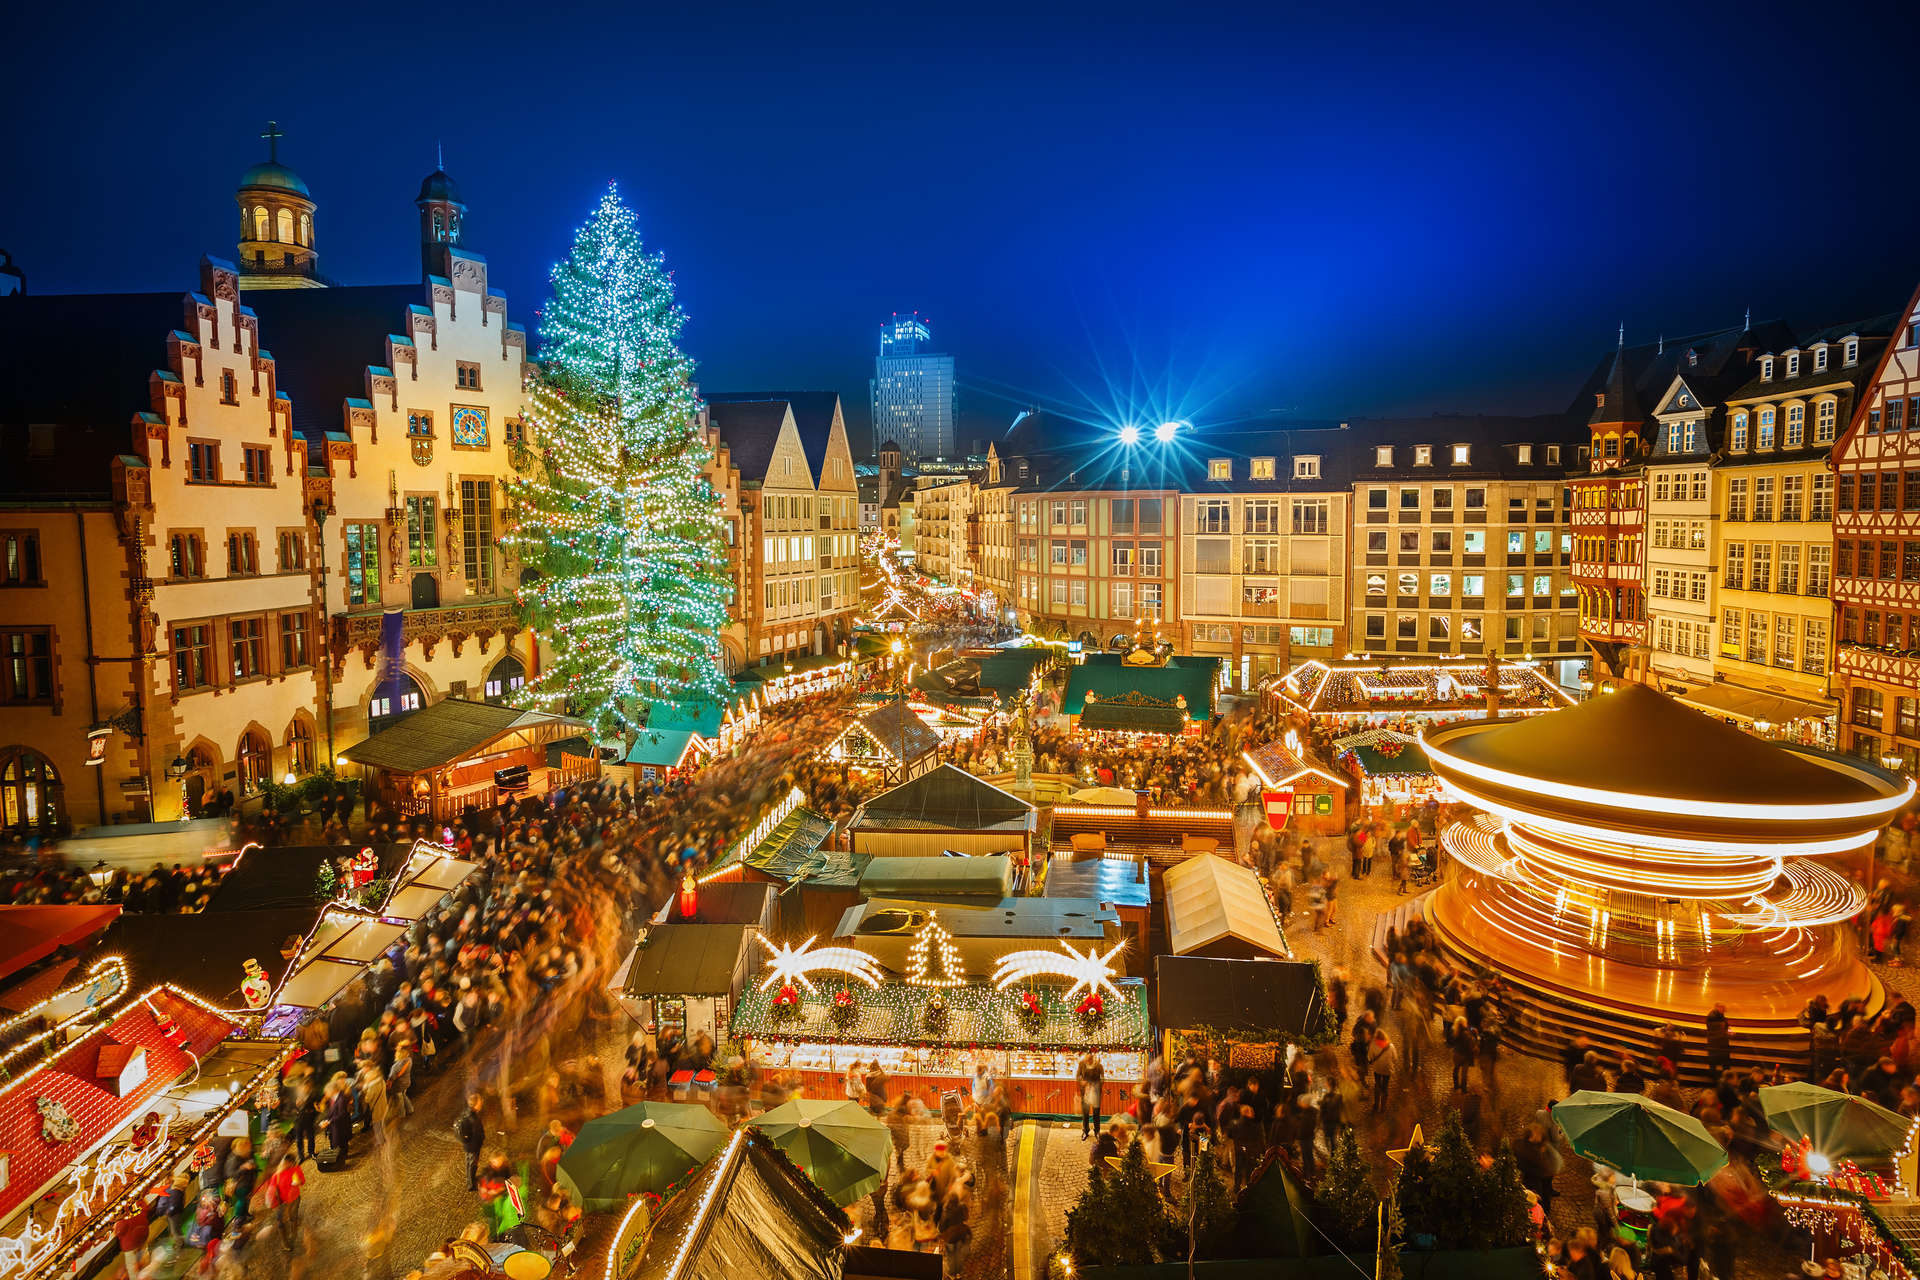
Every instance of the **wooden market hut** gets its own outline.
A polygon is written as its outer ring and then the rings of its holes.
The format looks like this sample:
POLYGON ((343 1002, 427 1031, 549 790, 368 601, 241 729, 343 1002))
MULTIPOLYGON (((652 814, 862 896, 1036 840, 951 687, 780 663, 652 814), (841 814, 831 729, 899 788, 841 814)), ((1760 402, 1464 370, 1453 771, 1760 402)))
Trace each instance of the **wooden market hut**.
POLYGON ((853 851, 887 857, 938 856, 949 850, 970 855, 1029 853, 1037 822, 1034 805, 950 764, 943 764, 867 801, 857 809, 849 828, 853 851))
POLYGON ((1212 718, 1221 669, 1221 658, 1172 655, 1156 665, 1135 660, 1135 654, 1092 654, 1071 669, 1061 710, 1082 730, 1175 735, 1197 731, 1212 718))
POLYGON ((524 765, 533 793, 598 773, 598 759, 583 736, 590 730, 585 721, 562 715, 450 698, 430 705, 341 753, 346 759, 371 771, 374 789, 404 817, 423 813, 443 822, 457 818, 468 804, 487 809, 499 801, 494 779, 497 771, 524 765), (549 748, 577 738, 581 754, 562 754, 558 766, 549 768, 549 748))
POLYGON ((1156 1023, 1167 1037, 1163 1050, 1171 1061, 1176 1060, 1175 1039, 1204 1034, 1222 1037, 1229 1051, 1222 1061, 1230 1068, 1265 1069, 1273 1065, 1286 1041, 1310 1035, 1320 1024, 1324 1000, 1315 964, 1305 961, 1243 960, 1161 954, 1155 957, 1154 1005, 1156 1023))
POLYGON ((896 787, 938 767, 940 738, 904 701, 892 700, 854 717, 826 749, 830 759, 876 770, 886 786, 896 787))

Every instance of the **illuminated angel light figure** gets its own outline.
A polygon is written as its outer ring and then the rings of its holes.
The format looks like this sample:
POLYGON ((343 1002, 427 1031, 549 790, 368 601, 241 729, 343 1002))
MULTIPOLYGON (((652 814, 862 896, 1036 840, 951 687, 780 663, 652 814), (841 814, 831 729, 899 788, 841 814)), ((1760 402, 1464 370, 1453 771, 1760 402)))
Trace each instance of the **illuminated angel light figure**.
POLYGON ((756 935, 769 952, 768 973, 758 988, 764 992, 779 985, 796 984, 811 993, 818 991, 808 974, 820 972, 838 972, 866 983, 871 988, 878 989, 882 973, 877 962, 867 953, 848 947, 811 948, 818 935, 811 936, 798 946, 773 943, 763 935, 756 935))
POLYGON ((1096 993, 1103 988, 1117 1000, 1122 995, 1114 982, 1112 962, 1125 949, 1126 943, 1123 938, 1104 954, 1097 954, 1092 943, 1083 955, 1063 940, 1058 943, 1061 953, 1035 949, 1010 953, 1000 959, 994 975, 997 989, 1004 990, 1013 985, 1039 976, 1054 976, 1074 980, 1065 997, 1069 1003, 1084 988, 1090 993, 1096 993))

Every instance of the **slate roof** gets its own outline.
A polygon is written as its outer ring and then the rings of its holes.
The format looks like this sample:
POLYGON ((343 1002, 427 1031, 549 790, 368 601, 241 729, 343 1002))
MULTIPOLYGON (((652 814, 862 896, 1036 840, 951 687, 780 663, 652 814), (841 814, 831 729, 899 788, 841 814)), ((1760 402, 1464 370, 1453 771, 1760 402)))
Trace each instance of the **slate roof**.
POLYGON ((861 806, 853 824, 860 827, 921 828, 962 831, 988 830, 1004 824, 1027 828, 1034 824, 1034 806, 950 764, 942 766, 872 798, 861 806))
POLYGON ((184 322, 186 291, 146 293, 0 296, 0 498, 49 500, 107 500, 111 495, 112 458, 133 452, 133 415, 151 410, 150 376, 166 363, 167 337, 184 322), (31 456, 29 424, 51 424, 50 455, 31 456))
POLYGON ((1119 443, 1113 425, 1079 420, 1043 410, 1022 414, 992 446, 1003 465, 1003 484, 1029 491, 1176 491, 1192 493, 1325 491, 1345 489, 1350 482, 1353 437, 1334 422, 1277 420, 1267 417, 1230 422, 1182 433, 1176 442, 1163 446, 1143 427, 1142 442, 1130 448, 1119 443), (1321 476, 1296 481, 1291 460, 1297 455, 1319 456, 1321 476), (1210 480, 1207 463, 1215 457, 1233 460, 1231 481, 1210 480), (1271 479, 1252 480, 1250 458, 1275 458, 1275 474, 1271 479), (1019 478, 1018 461, 1028 462, 1028 475, 1019 478))
MULTIPOLYGON (((737 407, 749 405, 786 405, 791 409, 795 424, 814 481, 817 485, 824 476, 826 452, 830 442, 835 412, 840 400, 838 393, 830 391, 703 392, 703 398, 710 406, 726 406, 725 413, 732 418, 737 407)), ((721 433, 738 459, 739 452, 724 425, 721 433)), ((761 459, 753 478, 764 478, 766 459, 761 459)), ((718 425, 721 415, 716 410, 709 415, 718 425)), ((745 477, 748 468, 736 462, 745 477)), ((773 442, 769 440, 767 446, 769 458, 773 442)), ((779 425, 775 423, 773 429, 776 437, 779 425)))
POLYGON ((425 298, 421 283, 400 285, 337 286, 325 289, 262 290, 248 292, 248 302, 258 313, 262 345, 287 353, 276 360, 278 386, 291 398, 294 430, 311 441, 345 429, 344 401, 368 395, 367 367, 387 362, 387 334, 403 329, 407 311, 425 298))
POLYGON ((1761 353, 1775 355, 1775 378, 1762 381, 1756 367, 1742 384, 1725 395, 1728 401, 1759 399, 1786 399, 1817 388, 1848 384, 1857 389, 1871 378, 1879 352, 1904 317, 1902 312, 1892 312, 1865 320, 1830 326, 1808 336, 1804 341, 1762 349, 1761 353), (1850 335, 1861 338, 1861 347, 1856 365, 1841 368, 1839 359, 1830 354, 1828 368, 1816 371, 1808 348, 1817 343, 1836 344, 1850 335), (1794 349, 1801 351, 1801 374, 1792 378, 1784 377, 1785 363, 1779 352, 1794 349))
POLYGON ((1471 414, 1435 414, 1424 417, 1356 419, 1349 425, 1353 438, 1353 476, 1356 481, 1391 479, 1441 482, 1473 479, 1560 480, 1577 460, 1576 449, 1590 438, 1584 426, 1561 414, 1518 416, 1471 414), (1433 449, 1431 465, 1414 465, 1413 446, 1427 445, 1433 449), (1378 445, 1394 446, 1392 465, 1378 466, 1375 451, 1378 445), (1469 445, 1467 465, 1453 465, 1451 445, 1469 445), (1519 462, 1518 444, 1532 444, 1531 462, 1519 462), (1546 445, 1562 446, 1558 462, 1547 461, 1546 445))
POLYGON ((785 401, 756 400, 737 402, 706 397, 709 421, 718 431, 729 452, 730 460, 745 482, 764 481, 787 414, 785 401))

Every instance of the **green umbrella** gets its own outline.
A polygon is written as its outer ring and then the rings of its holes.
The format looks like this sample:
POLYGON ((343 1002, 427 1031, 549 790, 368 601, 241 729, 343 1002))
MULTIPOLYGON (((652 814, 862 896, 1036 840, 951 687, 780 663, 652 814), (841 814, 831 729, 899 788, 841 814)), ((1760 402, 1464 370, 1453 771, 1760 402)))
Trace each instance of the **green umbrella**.
POLYGON ((1867 1099, 1803 1082, 1761 1087, 1759 1094, 1768 1126, 1793 1139, 1810 1139, 1814 1151, 1831 1159, 1891 1156, 1904 1148, 1914 1122, 1867 1099))
POLYGON ((795 1099, 766 1112, 750 1122, 801 1168, 836 1205, 850 1205, 883 1185, 892 1151, 891 1135, 886 1126, 854 1102, 823 1099, 795 1099))
POLYGON ((712 1156, 726 1140, 728 1128, 703 1105, 643 1102, 585 1123, 559 1162, 556 1180, 586 1212, 607 1212, 621 1209, 632 1195, 643 1192, 659 1193, 712 1156))
POLYGON ((1638 1094, 1579 1091, 1553 1107, 1552 1115, 1577 1154, 1619 1170, 1636 1179, 1691 1186, 1705 1182, 1729 1162, 1727 1154, 1697 1119, 1638 1094))

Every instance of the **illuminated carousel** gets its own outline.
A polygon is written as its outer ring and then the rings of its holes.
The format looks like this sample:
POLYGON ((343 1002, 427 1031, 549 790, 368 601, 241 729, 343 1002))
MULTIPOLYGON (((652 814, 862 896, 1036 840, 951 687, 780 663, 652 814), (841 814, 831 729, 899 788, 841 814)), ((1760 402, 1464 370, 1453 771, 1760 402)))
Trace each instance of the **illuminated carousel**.
POLYGON ((1544 1051, 1583 1030, 1601 1047, 1652 1049, 1655 1029, 1669 1021, 1691 1032, 1696 1067, 1703 1019, 1716 1003, 1725 1003, 1738 1058, 1769 1063, 1806 1052, 1797 1017, 1812 996, 1881 1004, 1884 993, 1842 925, 1863 906, 1862 890, 1818 858, 1861 849, 1914 796, 1914 784, 1862 762, 1763 742, 1637 684, 1548 715, 1453 726, 1426 734, 1426 756, 1449 792, 1485 812, 1447 829, 1442 840, 1460 872, 1424 902, 1425 917, 1447 949, 1503 976, 1521 1013, 1513 1038, 1544 1051))

